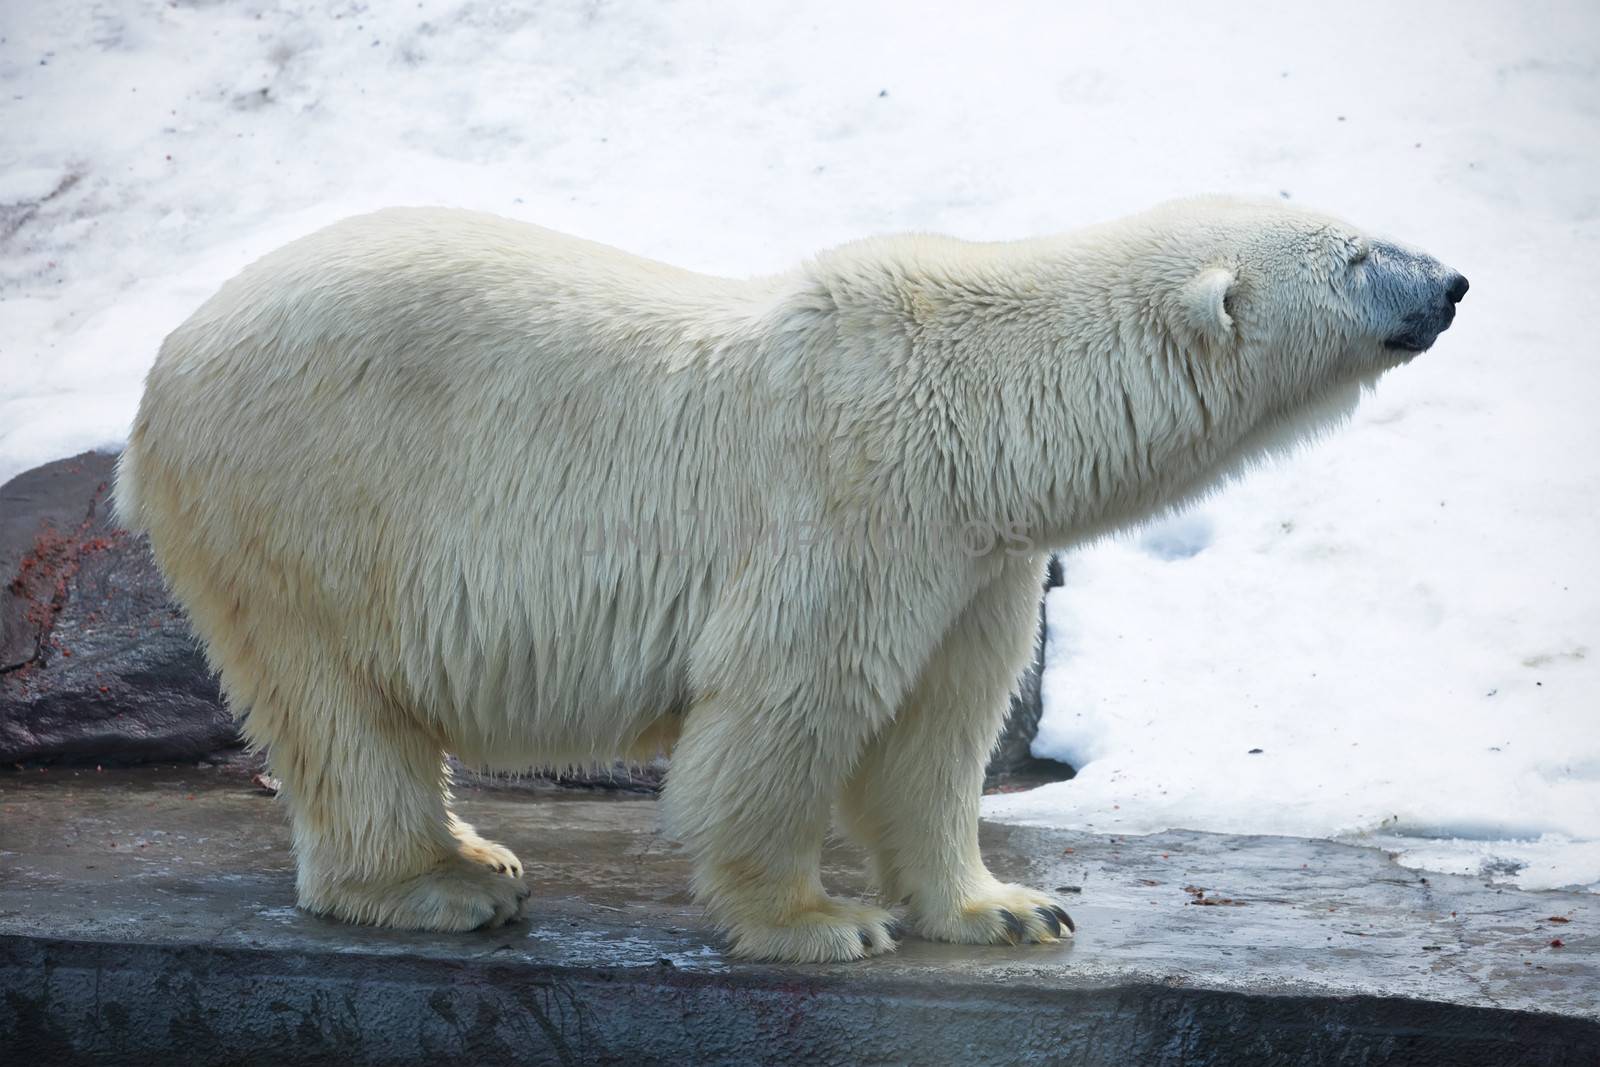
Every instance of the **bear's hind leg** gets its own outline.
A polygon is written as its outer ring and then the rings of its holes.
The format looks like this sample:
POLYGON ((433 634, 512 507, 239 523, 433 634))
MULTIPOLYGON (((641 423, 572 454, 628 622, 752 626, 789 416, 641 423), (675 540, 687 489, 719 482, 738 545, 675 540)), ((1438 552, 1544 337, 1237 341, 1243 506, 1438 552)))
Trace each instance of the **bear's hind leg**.
POLYGON ((498 925, 515 918, 528 894, 520 881, 521 866, 510 852, 482 839, 448 811, 443 747, 433 734, 379 694, 329 665, 314 669, 294 686, 257 693, 245 725, 247 736, 265 749, 292 816, 299 904, 306 910, 353 922, 405 929, 456 931, 498 925))
POLYGON ((979 806, 986 766, 1018 674, 1032 651, 1042 565, 1022 559, 1007 562, 1006 570, 976 596, 941 644, 894 720, 874 739, 841 795, 841 816, 847 832, 867 849, 876 879, 886 898, 907 903, 911 927, 928 938, 959 943, 995 944, 1056 941, 1072 936, 1073 923, 1059 902, 1041 891, 998 880, 984 864, 978 845, 979 806))

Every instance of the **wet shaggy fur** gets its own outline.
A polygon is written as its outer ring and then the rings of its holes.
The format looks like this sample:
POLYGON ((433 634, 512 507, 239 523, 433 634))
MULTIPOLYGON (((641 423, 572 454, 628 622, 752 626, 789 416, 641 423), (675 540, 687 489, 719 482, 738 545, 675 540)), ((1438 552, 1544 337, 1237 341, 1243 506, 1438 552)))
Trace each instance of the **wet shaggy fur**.
POLYGON ((302 907, 344 919, 411 929, 460 930, 511 920, 526 895, 517 858, 451 814, 442 754, 493 770, 589 764, 672 752, 664 815, 695 857, 695 892, 744 957, 838 961, 892 950, 901 928, 955 943, 1049 942, 1071 932, 1051 895, 994 878, 978 853, 978 809, 985 762, 1033 639, 1044 553, 1137 521, 1207 489, 1246 460, 1353 402, 1360 385, 1409 356, 1382 346, 1407 300, 1373 278, 1368 238, 1344 223, 1277 204, 1193 200, 1066 236, 996 245, 911 235, 849 244, 779 276, 739 281, 695 274, 522 223, 458 210, 396 209, 351 219, 288 245, 247 268, 166 339, 151 374, 116 484, 123 521, 149 534, 158 562, 202 639, 249 737, 285 784, 302 907), (866 849, 882 900, 866 904, 827 895, 819 878, 819 850, 833 818, 866 849))

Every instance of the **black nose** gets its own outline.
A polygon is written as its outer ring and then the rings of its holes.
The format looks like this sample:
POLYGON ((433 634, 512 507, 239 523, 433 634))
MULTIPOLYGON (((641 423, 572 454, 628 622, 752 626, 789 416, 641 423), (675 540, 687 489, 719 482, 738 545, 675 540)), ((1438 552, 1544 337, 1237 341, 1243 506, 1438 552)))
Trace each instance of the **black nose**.
POLYGON ((1453 304, 1459 303, 1467 292, 1469 288, 1469 281, 1462 274, 1455 274, 1449 284, 1446 294, 1449 300, 1453 304))

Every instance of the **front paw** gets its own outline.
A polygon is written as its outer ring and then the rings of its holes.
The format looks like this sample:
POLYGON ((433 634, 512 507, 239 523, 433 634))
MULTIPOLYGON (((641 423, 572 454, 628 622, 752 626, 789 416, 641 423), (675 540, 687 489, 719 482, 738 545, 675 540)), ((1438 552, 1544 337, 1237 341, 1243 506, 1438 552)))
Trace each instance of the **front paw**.
POLYGON ((900 930, 893 916, 882 909, 853 901, 824 897, 802 910, 785 915, 778 921, 737 921, 726 924, 732 944, 732 954, 745 959, 802 963, 849 961, 894 951, 900 930))
POLYGON ((910 917, 914 929, 929 939, 965 944, 1048 944, 1073 938, 1075 925, 1065 909, 1053 898, 1024 886, 995 881, 979 891, 943 907, 936 905, 919 907, 921 901, 913 896, 910 917))

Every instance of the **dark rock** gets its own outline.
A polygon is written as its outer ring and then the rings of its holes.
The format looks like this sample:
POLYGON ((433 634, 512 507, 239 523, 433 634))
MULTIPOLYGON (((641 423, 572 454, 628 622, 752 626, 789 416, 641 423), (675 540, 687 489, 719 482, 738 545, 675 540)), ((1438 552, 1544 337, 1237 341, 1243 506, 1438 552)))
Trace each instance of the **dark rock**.
POLYGON ((0 760, 121 763, 193 759, 240 744, 236 727, 180 610, 170 602, 145 540, 116 527, 107 501, 115 457, 87 452, 19 475, 0 489, 0 681, 0 760))
MULTIPOLYGON (((1066 763, 1034 756, 1030 749, 1042 714, 1041 689, 1046 631, 1044 604, 1041 598, 1039 631, 1036 641, 1034 659, 1019 681, 1018 691, 1013 698, 1006 725, 987 767, 985 787, 991 789, 1016 788, 1070 779, 1075 776, 1075 769, 1066 763)), ((1059 560, 1052 555, 1044 578, 1043 593, 1062 585, 1065 578, 1059 560)))

